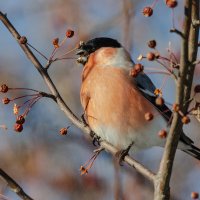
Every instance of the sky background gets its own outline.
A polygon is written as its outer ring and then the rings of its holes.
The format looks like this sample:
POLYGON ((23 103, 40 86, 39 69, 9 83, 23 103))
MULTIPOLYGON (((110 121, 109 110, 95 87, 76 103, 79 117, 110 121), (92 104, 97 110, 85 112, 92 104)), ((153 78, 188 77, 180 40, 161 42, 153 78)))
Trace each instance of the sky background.
MULTIPOLYGON (((31 110, 26 119, 23 132, 19 134, 13 131, 13 126, 15 118, 12 112, 12 104, 6 106, 0 103, 0 124, 5 124, 9 130, 0 129, 0 167, 13 177, 25 190, 30 196, 37 200, 47 199, 51 200, 86 199, 114 199, 117 190, 116 183, 119 177, 124 199, 137 200, 152 199, 153 193, 152 185, 138 173, 126 166, 118 168, 110 155, 104 153, 98 157, 88 176, 80 176, 79 168, 92 156, 92 152, 95 148, 76 127, 71 124, 55 103, 48 99, 41 99, 31 110), (59 136, 59 129, 71 125, 68 136, 59 136)), ((60 0, 56 1, 50 0, 0 0, 0 10, 5 13, 21 35, 28 37, 28 42, 49 57, 53 49, 52 39, 58 37, 62 40, 68 28, 75 30, 75 36, 66 42, 58 55, 71 49, 81 40, 86 41, 95 37, 105 36, 117 39, 130 53, 135 63, 139 54, 145 55, 150 50, 145 43, 154 38, 157 42, 157 49, 161 55, 168 56, 167 50, 169 46, 179 59, 180 39, 176 34, 169 33, 169 29, 172 28, 172 10, 166 7, 163 0, 159 0, 155 7, 153 16, 149 18, 144 17, 141 12, 144 6, 151 5, 153 1, 121 0, 60 0)), ((11 87, 26 87, 49 92, 42 79, 36 70, 26 57, 16 42, 0 22, 0 84, 6 83, 11 87)), ((79 117, 82 112, 79 96, 82 67, 73 59, 60 61, 52 65, 49 72, 58 89, 69 106, 79 117)), ((200 163, 186 154, 177 151, 171 183, 173 199, 188 200, 192 191, 200 192, 200 163)), ((153 148, 134 155, 136 159, 154 171, 158 168, 160 159, 163 151, 159 148, 153 148)), ((200 146, 199 122, 192 118, 192 122, 185 128, 186 133, 194 140, 196 145, 200 146)), ((166 101, 173 103, 175 88, 173 80, 169 77, 162 91, 166 101)), ((183 1, 179 1, 179 5, 174 11, 174 23, 177 28, 181 30, 183 17, 183 1)), ((20 199, 7 188, 5 183, 0 180, 0 193, 13 200, 20 199)), ((162 86, 163 75, 150 75, 157 88, 162 86)), ((156 63, 143 61, 145 68, 152 67, 162 68, 156 63)), ((198 65, 195 74, 194 82, 199 84, 200 70, 198 65)), ((23 91, 10 93, 6 96, 10 98, 25 94, 23 91)), ((45 60, 37 54, 41 62, 45 65, 45 60)), ((70 57, 76 57, 72 53, 70 57)))

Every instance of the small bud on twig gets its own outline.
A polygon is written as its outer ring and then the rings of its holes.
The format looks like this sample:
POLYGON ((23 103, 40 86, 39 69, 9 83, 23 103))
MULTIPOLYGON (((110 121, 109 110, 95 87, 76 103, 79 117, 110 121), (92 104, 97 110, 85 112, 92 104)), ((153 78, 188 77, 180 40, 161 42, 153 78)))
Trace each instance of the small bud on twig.
POLYGON ((20 44, 26 44, 27 42, 27 38, 24 36, 22 36, 19 40, 20 44))

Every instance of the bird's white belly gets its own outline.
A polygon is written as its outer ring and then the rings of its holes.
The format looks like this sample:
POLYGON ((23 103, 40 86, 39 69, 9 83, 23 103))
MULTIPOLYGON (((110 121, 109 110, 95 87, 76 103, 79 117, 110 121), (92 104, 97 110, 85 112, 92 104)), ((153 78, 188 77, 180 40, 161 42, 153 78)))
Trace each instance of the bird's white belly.
POLYGON ((119 130, 113 127, 109 127, 105 125, 101 124, 102 125, 93 128, 93 129, 98 136, 120 149, 126 149, 133 141, 133 147, 132 145, 131 151, 136 152, 143 149, 152 147, 153 146, 159 146, 163 147, 165 144, 166 139, 162 138, 159 137, 158 132, 162 129, 166 129, 167 125, 167 124, 163 117, 159 116, 157 116, 151 121, 146 121, 146 123, 139 131, 134 129, 134 127, 129 127, 127 133, 123 133, 119 132, 119 130))

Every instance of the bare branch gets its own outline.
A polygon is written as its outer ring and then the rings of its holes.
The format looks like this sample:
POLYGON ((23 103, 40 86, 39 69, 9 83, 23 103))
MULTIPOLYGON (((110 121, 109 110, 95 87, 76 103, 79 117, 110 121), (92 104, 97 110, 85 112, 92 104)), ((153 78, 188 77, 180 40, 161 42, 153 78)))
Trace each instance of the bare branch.
POLYGON ((7 184, 10 189, 18 195, 21 199, 26 200, 33 200, 30 196, 26 194, 16 181, 14 180, 6 173, 0 168, 0 177, 5 181, 6 181, 7 184))
MULTIPOLYGON (((0 12, 0 19, 10 32, 18 43, 26 55, 33 65, 34 65, 41 75, 52 94, 55 98, 55 100, 57 103, 59 107, 72 122, 73 124, 79 128, 89 137, 93 137, 94 135, 89 126, 87 125, 76 116, 70 109, 64 101, 58 91, 56 87, 49 76, 47 71, 42 65, 36 57, 28 46, 28 45, 19 43, 19 40, 21 36, 20 35, 8 19, 7 16, 0 12)), ((155 174, 148 169, 146 168, 135 160, 130 157, 131 156, 126 156, 124 160, 130 166, 134 168, 147 178, 152 181, 154 180, 155 174)), ((116 156, 116 152, 119 150, 109 143, 105 141, 101 141, 100 144, 103 148, 114 156, 116 156)))
POLYGON ((180 31, 178 29, 172 28, 174 29, 170 29, 171 34, 172 33, 175 33, 182 37, 183 38, 184 38, 184 34, 180 31))
MULTIPOLYGON (((192 19, 196 19, 200 17, 198 15, 199 9, 199 0, 185 0, 184 14, 185 14, 183 33, 181 50, 180 65, 180 69, 176 87, 177 90, 176 95, 176 102, 180 107, 184 114, 187 110, 189 104, 185 103, 189 100, 194 71, 194 65, 192 64, 196 59, 197 50, 198 46, 198 29, 192 26, 192 19)), ((175 155, 179 139, 182 132, 182 124, 178 113, 174 113, 174 117, 173 118, 171 128, 167 140, 165 147, 164 153, 161 161, 159 170, 154 184, 155 188, 155 193, 154 200, 168 200, 170 197, 170 189, 169 184, 172 170, 173 162, 175 155)))

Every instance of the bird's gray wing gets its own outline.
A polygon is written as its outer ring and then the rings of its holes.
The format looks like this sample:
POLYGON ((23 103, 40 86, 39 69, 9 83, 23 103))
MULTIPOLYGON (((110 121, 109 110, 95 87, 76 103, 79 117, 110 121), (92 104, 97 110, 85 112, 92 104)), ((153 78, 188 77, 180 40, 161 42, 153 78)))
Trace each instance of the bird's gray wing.
MULTIPOLYGON (((135 79, 136 83, 136 84, 138 88, 142 94, 147 100, 153 104, 153 105, 160 113, 165 119, 168 123, 171 118, 172 116, 172 111, 164 104, 160 106, 155 103, 157 97, 154 93, 154 92, 156 88, 155 86, 149 77, 144 73, 139 73, 135 79)), ((180 141, 181 141, 186 144, 190 145, 195 142, 192 141, 192 140, 183 133, 182 135, 181 133, 180 141)))

